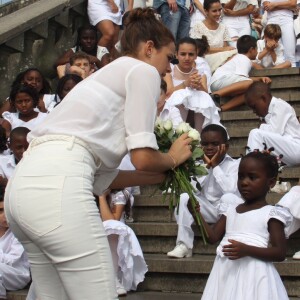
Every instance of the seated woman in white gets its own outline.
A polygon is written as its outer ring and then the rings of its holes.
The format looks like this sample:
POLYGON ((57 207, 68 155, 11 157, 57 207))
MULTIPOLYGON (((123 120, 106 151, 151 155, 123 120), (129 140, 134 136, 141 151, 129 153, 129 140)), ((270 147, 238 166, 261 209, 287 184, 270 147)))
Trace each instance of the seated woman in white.
POLYGON ((136 290, 138 284, 144 280, 145 274, 148 270, 147 266, 145 262, 141 248, 137 239, 132 229, 125 224, 124 221, 126 207, 132 205, 133 199, 130 187, 121 191, 109 193, 109 192, 99 197, 99 204, 100 212, 103 223, 108 239, 112 255, 116 278, 116 288, 119 296, 127 294, 127 291, 136 290))
POLYGON ((221 65, 230 57, 236 53, 236 49, 228 44, 232 41, 227 28, 224 24, 220 23, 219 24, 222 12, 222 8, 220 0, 205 0, 203 5, 206 13, 206 17, 204 21, 197 23, 190 32, 190 37, 195 39, 202 38, 203 34, 207 37, 209 44, 210 48, 209 53, 205 56, 213 72, 221 65))
POLYGON ((208 93, 207 81, 207 77, 202 71, 197 69, 196 61, 197 57, 197 45, 194 39, 187 37, 179 41, 176 48, 176 55, 178 59, 178 65, 171 65, 171 73, 166 75, 165 78, 168 87, 167 94, 168 97, 167 102, 169 105, 178 107, 183 121, 187 120, 189 111, 194 111, 194 116, 192 120, 194 122, 193 127, 201 132, 203 127, 214 122, 216 124, 220 123, 220 119, 217 108, 208 93))

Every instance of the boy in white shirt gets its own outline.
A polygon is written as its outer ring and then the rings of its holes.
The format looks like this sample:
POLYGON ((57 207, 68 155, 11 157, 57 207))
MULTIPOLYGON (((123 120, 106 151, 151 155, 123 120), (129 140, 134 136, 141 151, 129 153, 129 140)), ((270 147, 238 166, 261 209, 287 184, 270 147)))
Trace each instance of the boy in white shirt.
POLYGON ((223 65, 216 70, 211 79, 211 84, 212 98, 217 101, 222 97, 232 96, 232 99, 220 107, 221 111, 227 111, 244 104, 244 94, 253 81, 258 81, 260 80, 267 83, 271 83, 271 79, 267 77, 255 77, 249 78, 249 73, 252 67, 252 61, 257 57, 257 48, 256 39, 249 35, 244 35, 237 40, 237 47, 238 53, 223 65))
POLYGON ((254 67, 258 69, 269 68, 286 68, 291 67, 291 62, 285 60, 284 53, 284 49, 282 43, 280 42, 281 34, 281 30, 279 25, 275 24, 269 24, 265 27, 264 34, 264 39, 257 41, 258 54, 255 61, 258 65, 254 67))
MULTIPOLYGON (((227 193, 231 193, 228 201, 236 201, 235 195, 239 195, 237 187, 237 182, 238 168, 240 160, 236 160, 230 157, 227 153, 229 145, 227 132, 224 127, 216 124, 210 124, 203 128, 201 135, 201 144, 205 153, 204 160, 207 166, 208 175, 198 178, 203 190, 194 192, 201 208, 201 212, 205 220, 210 223, 214 223, 219 219, 218 210, 218 206, 220 202, 220 198, 227 193)), ((178 230, 176 246, 173 250, 167 253, 168 257, 177 258, 191 257, 194 238, 194 233, 191 227, 194 221, 194 219, 187 206, 189 200, 188 195, 185 193, 181 195, 178 214, 175 209, 175 216, 178 226, 178 230)))
POLYGON ((249 134, 247 146, 253 151, 255 149, 263 150, 264 148, 263 142, 269 147, 274 147, 274 154, 278 155, 283 155, 282 162, 289 166, 292 166, 300 164, 300 124, 293 108, 285 101, 281 99, 273 97, 271 94, 270 88, 267 84, 260 82, 255 82, 250 86, 245 95, 246 104, 260 117, 265 119, 258 129, 252 129, 249 134))
POLYGON ((23 153, 27 150, 28 146, 27 135, 30 130, 25 127, 17 127, 10 132, 10 137, 9 148, 13 154, 4 156, 0 156, 0 187, 5 188, 8 180, 12 175, 18 162, 22 159, 23 153))
POLYGON ((5 216, 4 212, 3 194, 0 195, 0 299, 6 299, 6 290, 18 290, 23 288, 29 283, 31 278, 30 273, 29 263, 25 251, 23 247, 15 237, 9 228, 5 216))

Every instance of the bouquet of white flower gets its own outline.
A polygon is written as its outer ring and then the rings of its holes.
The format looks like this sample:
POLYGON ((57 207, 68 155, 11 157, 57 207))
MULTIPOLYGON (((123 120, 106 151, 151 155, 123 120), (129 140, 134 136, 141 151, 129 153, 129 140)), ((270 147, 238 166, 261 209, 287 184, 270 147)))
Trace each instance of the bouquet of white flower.
POLYGON ((197 200, 194 195, 195 189, 191 183, 191 178, 196 181, 196 187, 200 192, 201 186, 198 180, 199 177, 207 174, 207 170, 200 162, 200 160, 204 154, 203 150, 199 147, 200 143, 200 135, 198 131, 190 127, 189 123, 180 123, 175 131, 171 120, 162 121, 159 117, 155 124, 155 133, 159 148, 160 151, 166 153, 168 152, 173 142, 180 136, 185 133, 188 133, 188 136, 193 139, 191 145, 192 157, 182 164, 173 169, 168 171, 165 181, 161 184, 160 189, 164 192, 163 196, 164 202, 169 195, 169 207, 172 212, 175 206, 178 212, 179 207, 180 196, 183 192, 189 195, 190 202, 194 215, 194 217, 201 233, 205 245, 208 236, 196 207, 200 206, 199 205, 197 200))

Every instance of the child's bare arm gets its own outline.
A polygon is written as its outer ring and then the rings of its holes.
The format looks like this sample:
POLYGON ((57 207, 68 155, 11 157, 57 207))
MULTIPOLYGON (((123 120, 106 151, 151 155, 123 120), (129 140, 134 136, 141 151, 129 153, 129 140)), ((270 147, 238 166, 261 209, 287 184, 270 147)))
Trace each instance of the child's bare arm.
POLYGON ((270 235, 270 241, 272 246, 268 248, 264 248, 246 245, 246 244, 233 240, 228 240, 231 244, 223 246, 223 251, 225 256, 232 260, 238 259, 244 257, 249 256, 266 261, 284 261, 286 254, 286 239, 284 233, 284 229, 283 224, 279 221, 275 219, 270 219, 268 223, 268 228, 270 235))
POLYGON ((54 67, 56 67, 60 65, 64 65, 68 63, 69 63, 70 57, 74 55, 74 54, 73 50, 69 49, 69 50, 65 52, 62 56, 58 58, 54 65, 54 67))
POLYGON ((250 79, 251 79, 255 82, 257 81, 261 81, 268 84, 272 82, 272 80, 268 77, 250 77, 250 79))
POLYGON ((211 226, 206 223, 201 214, 201 208, 200 210, 200 216, 202 220, 202 223, 205 228, 207 233, 208 233, 208 241, 213 244, 221 240, 225 233, 226 223, 226 216, 222 215, 218 221, 213 225, 211 226))
POLYGON ((0 176, 0 186, 2 187, 6 187, 8 180, 8 179, 1 175, 0 176))
POLYGON ((125 205, 115 205, 113 210, 111 210, 109 205, 107 201, 107 197, 110 197, 109 193, 106 193, 100 196, 99 197, 99 205, 101 217, 103 221, 110 220, 115 220, 119 221, 120 220, 125 208, 125 205))
POLYGON ((6 121, 8 120, 3 120, 3 123, 2 121, 1 126, 5 129, 7 138, 9 137, 11 130, 11 126, 10 122, 6 121))

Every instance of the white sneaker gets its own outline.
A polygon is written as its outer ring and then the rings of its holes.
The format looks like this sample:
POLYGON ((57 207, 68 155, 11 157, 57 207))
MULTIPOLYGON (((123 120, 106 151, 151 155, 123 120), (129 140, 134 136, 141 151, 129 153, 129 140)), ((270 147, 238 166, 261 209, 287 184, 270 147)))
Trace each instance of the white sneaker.
POLYGON ((300 251, 296 252, 293 256, 293 259, 298 260, 300 260, 300 251))
POLYGON ((119 280, 116 277, 116 287, 117 293, 119 297, 126 296, 127 294, 127 292, 119 280))
POLYGON ((188 257, 186 258, 192 257, 192 249, 188 249, 184 243, 179 243, 173 250, 167 253, 168 258, 169 257, 176 258, 181 258, 188 257))

